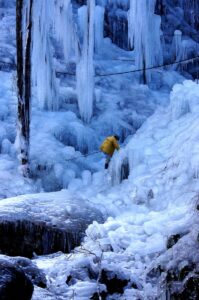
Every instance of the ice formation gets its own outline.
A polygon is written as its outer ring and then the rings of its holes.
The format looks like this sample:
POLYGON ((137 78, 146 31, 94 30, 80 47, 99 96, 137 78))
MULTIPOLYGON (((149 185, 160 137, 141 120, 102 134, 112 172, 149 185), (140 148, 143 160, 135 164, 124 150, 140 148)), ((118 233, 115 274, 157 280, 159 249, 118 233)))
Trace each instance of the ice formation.
POLYGON ((104 7, 98 5, 98 6, 95 7, 95 53, 99 54, 103 47, 104 29, 104 15, 105 11, 104 7))
POLYGON ((42 1, 38 0, 34 1, 33 12, 34 23, 33 30, 33 53, 32 57, 33 71, 33 82, 35 86, 35 93, 39 103, 39 107, 49 110, 58 110, 59 106, 59 99, 58 94, 56 72, 54 60, 54 50, 52 40, 53 38, 59 42, 62 45, 64 57, 66 64, 70 59, 74 58, 74 54, 76 50, 77 41, 76 40, 75 27, 73 23, 72 9, 72 5, 70 0, 65 1, 61 0, 56 1, 52 0, 50 2, 46 0, 42 1))
POLYGON ((95 5, 95 0, 89 0, 87 6, 83 6, 78 10, 78 14, 80 27, 82 31, 82 46, 79 55, 79 61, 76 68, 77 80, 77 90, 79 111, 81 117, 84 122, 89 123, 93 114, 94 89, 94 60, 93 62, 94 56, 94 27, 95 5))
POLYGON ((181 59, 182 51, 182 32, 180 30, 176 30, 174 33, 173 43, 174 53, 176 61, 179 61, 181 59))
POLYGON ((33 6, 33 16, 34 20, 33 29, 33 41, 32 62, 33 68, 32 73, 34 86, 37 87, 33 90, 35 91, 35 95, 38 100, 38 107, 49 110, 58 110, 58 103, 55 71, 53 63, 53 52, 52 45, 50 39, 50 31, 52 27, 54 11, 54 1, 50 1, 50 2, 46 0, 42 1, 36 0, 33 6))
POLYGON ((64 55, 64 59, 66 63, 75 58, 77 43, 77 35, 75 31, 75 24, 73 16, 72 5, 71 0, 60 0, 56 2, 55 3, 55 8, 54 27, 55 31, 54 33, 57 40, 62 44, 64 55))
MULTIPOLYGON (((130 0, 130 6, 128 18, 129 28, 129 42, 131 47, 134 48, 135 54, 135 64, 138 69, 143 69, 151 67, 162 64, 163 60, 162 48, 160 38, 160 30, 161 20, 160 16, 154 15, 156 0, 139 0, 141 1, 134 0, 130 0)), ((150 80, 150 72, 143 72, 144 81, 150 80)))

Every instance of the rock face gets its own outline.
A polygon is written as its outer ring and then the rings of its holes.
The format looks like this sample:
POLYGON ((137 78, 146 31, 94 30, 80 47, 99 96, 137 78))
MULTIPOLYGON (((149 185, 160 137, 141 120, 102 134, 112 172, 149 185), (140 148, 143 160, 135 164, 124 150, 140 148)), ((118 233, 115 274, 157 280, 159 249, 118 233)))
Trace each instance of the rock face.
POLYGON ((166 277, 167 283, 167 293, 171 300, 182 300, 186 299, 187 300, 195 300, 199 299, 199 273, 194 271, 195 270, 195 266, 194 265, 192 269, 190 266, 186 266, 186 270, 180 270, 180 272, 168 272, 166 277), (179 289, 180 284, 181 284, 181 288, 179 289), (183 277, 179 277, 182 276, 183 274, 183 277))
POLYGON ((83 232, 64 229, 60 229, 50 225, 48 225, 44 222, 38 222, 22 220, 13 221, 0 221, 0 246, 1 252, 7 255, 14 256, 19 256, 19 255, 30 258, 33 257, 33 253, 37 253, 38 255, 54 253, 55 252, 60 251, 68 253, 76 246, 80 244, 83 232))
POLYGON ((0 203, 0 249, 1 253, 11 256, 22 256, 32 258, 35 253, 39 255, 53 253, 59 251, 66 253, 68 253, 74 248, 79 245, 87 227, 91 223, 95 220, 102 222, 103 218, 101 212, 85 200, 79 199, 72 199, 67 191, 60 191, 62 192, 44 194, 23 196, 10 199, 2 200, 0 203))
POLYGON ((168 238, 167 245, 167 249, 169 249, 173 247, 178 241, 181 237, 183 235, 177 234, 175 235, 173 235, 168 238))
POLYGON ((199 254, 198 256, 199 245, 197 240, 198 224, 194 226, 190 232, 172 235, 168 238, 167 245, 167 251, 159 257, 158 262, 147 274, 146 281, 155 286, 155 285, 159 287, 160 292, 158 295, 157 299, 161 298, 164 293, 165 299, 178 300, 195 300, 199 299, 199 254))
POLYGON ((29 300, 32 298, 33 290, 34 290, 33 285, 30 280, 29 280, 21 269, 15 267, 15 266, 8 262, 3 260, 0 260, 0 299, 3 300, 29 300))
POLYGON ((176 1, 170 0, 157 0, 156 5, 156 9, 155 13, 160 15, 162 20, 161 23, 161 27, 163 34, 165 43, 169 46, 172 42, 173 36, 175 30, 179 30, 182 32, 183 36, 187 36, 194 40, 198 42, 199 40, 198 33, 197 33, 199 26, 199 1, 177 0, 176 1))
POLYGON ((47 281, 44 272, 38 268, 36 264, 34 262, 27 258, 21 257, 9 257, 4 255, 0 255, 0 260, 8 261, 8 262, 13 264, 17 269, 20 268, 30 280, 34 285, 40 288, 45 289, 47 286, 47 281))

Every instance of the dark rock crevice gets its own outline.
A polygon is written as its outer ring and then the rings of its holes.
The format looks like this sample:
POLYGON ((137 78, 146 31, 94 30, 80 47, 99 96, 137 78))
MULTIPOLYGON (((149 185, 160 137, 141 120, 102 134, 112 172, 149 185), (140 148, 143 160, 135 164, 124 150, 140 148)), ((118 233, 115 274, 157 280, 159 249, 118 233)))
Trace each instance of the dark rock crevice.
POLYGON ((107 289, 107 293, 110 295, 117 294, 123 294, 124 292, 125 286, 126 288, 129 282, 128 280, 119 278, 119 276, 118 275, 111 272, 109 272, 106 270, 102 270, 100 281, 100 283, 104 284, 105 285, 107 289))

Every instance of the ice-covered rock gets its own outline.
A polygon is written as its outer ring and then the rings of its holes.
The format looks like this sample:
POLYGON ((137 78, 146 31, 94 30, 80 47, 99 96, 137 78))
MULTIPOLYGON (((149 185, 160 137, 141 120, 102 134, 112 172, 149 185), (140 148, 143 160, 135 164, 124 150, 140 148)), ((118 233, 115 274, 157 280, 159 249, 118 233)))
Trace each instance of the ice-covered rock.
POLYGON ((13 265, 13 264, 6 260, 0 259, 0 299, 5 300, 31 300, 34 288, 33 289, 33 285, 31 282, 20 268, 13 265))
POLYGON ((0 249, 2 253, 10 255, 32 257, 33 253, 40 254, 46 254, 58 251, 69 252, 80 243, 86 229, 89 224, 94 220, 103 221, 102 213, 86 200, 79 199, 75 199, 70 192, 64 191, 58 192, 60 193, 29 195, 0 201, 0 249))
POLYGON ((41 288, 46 288, 47 282, 44 272, 38 268, 34 262, 27 258, 21 257, 9 257, 4 255, 0 255, 0 259, 3 260, 7 261, 8 263, 12 263, 14 267, 19 268, 22 270, 35 286, 37 286, 41 288))

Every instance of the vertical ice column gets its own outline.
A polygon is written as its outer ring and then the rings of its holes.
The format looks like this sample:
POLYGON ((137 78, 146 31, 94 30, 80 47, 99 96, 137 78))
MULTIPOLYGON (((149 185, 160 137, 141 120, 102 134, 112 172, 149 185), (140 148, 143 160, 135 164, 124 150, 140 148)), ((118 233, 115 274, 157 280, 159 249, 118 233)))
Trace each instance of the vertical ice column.
POLYGON ((95 11, 95 51, 98 55, 100 53, 102 48, 103 48, 104 28, 104 15, 105 11, 104 7, 100 6, 96 6, 95 11))
POLYGON ((93 112, 94 90, 94 64, 93 60, 94 52, 94 24, 95 4, 95 0, 88 0, 87 6, 84 6, 79 9, 78 13, 80 28, 83 29, 83 39, 81 52, 79 55, 79 61, 76 68, 77 83, 77 87, 78 103, 80 115, 84 122, 89 123, 91 119, 93 112))
POLYGON ((35 0, 33 7, 33 17, 34 21, 33 28, 33 49, 32 62, 33 68, 32 72, 33 80, 35 91, 35 95, 39 103, 39 107, 50 110, 54 110, 58 109, 57 91, 56 84, 56 79, 55 70, 53 64, 52 46, 50 40, 50 33, 53 25, 54 11, 56 3, 58 3, 53 0, 50 1, 46 0, 35 0))
MULTIPOLYGON (((176 30, 174 33, 173 41, 172 44, 172 48, 174 59, 177 62, 181 60, 188 59, 188 55, 191 48, 190 49, 190 45, 185 39, 183 42, 182 37, 182 33, 180 30, 176 30)), ((181 70, 186 70, 187 68, 187 64, 189 63, 185 63, 183 64, 177 64, 173 65, 172 69, 176 70, 179 67, 179 65, 181 70)))
MULTIPOLYGON (((160 16, 154 14, 156 0, 130 0, 130 7, 128 15, 129 41, 131 47, 134 48, 135 56, 135 63, 137 68, 143 68, 143 69, 157 65, 162 65, 163 59, 162 48, 160 38, 161 31, 160 30, 161 20, 160 16)), ((142 75, 146 76, 146 80, 150 82, 150 74, 151 73, 147 72, 147 77, 144 71, 142 75)))
POLYGON ((176 30, 174 33, 173 41, 172 46, 174 47, 172 47, 173 49, 172 50, 174 53, 175 60, 178 61, 181 59, 182 53, 182 32, 180 30, 176 30))
POLYGON ((66 62, 69 62, 72 57, 74 57, 75 49, 76 38, 74 28, 73 16, 72 9, 72 5, 71 0, 59 0, 56 2, 55 9, 55 15, 54 24, 55 34, 56 38, 60 41, 63 47, 64 57, 66 62))

